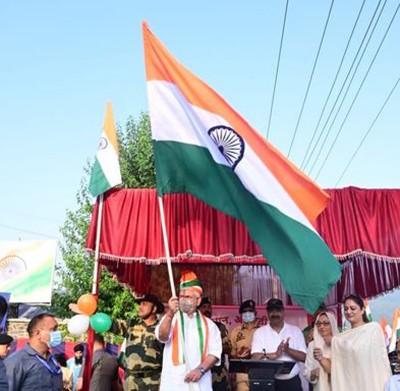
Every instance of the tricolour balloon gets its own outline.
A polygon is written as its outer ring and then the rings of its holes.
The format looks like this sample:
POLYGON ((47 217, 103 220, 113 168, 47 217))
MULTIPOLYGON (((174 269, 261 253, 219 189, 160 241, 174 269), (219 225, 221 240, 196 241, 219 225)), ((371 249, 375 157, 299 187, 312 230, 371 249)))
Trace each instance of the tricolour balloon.
POLYGON ((85 315, 75 315, 69 320, 68 325, 67 327, 70 334, 78 337, 88 330, 89 326, 90 319, 89 316, 85 315))
POLYGON ((112 322, 111 318, 106 314, 101 312, 98 312, 90 317, 90 324, 94 331, 100 333, 108 331, 110 329, 112 322))
POLYGON ((90 315, 94 314, 97 308, 97 301, 94 295, 90 294, 83 294, 78 300, 77 304, 79 309, 82 313, 86 315, 90 315))

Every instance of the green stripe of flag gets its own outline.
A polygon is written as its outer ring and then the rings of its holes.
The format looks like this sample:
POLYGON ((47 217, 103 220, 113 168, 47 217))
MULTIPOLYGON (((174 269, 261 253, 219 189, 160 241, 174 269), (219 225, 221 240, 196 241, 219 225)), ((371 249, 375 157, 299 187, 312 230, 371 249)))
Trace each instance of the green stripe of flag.
POLYGON ((89 185, 89 190, 94 197, 95 197, 103 193, 108 190, 112 187, 106 177, 103 170, 96 156, 95 161, 92 170, 89 185))
POLYGON ((341 268, 323 240, 313 231, 296 221, 281 213, 278 209, 256 199, 242 184, 231 168, 216 163, 207 149, 200 147, 176 142, 154 141, 154 152, 157 175, 157 189, 159 194, 176 193, 189 193, 216 209, 245 223, 252 239, 258 244, 272 267, 279 276, 289 294, 296 297, 296 301, 310 312, 315 311, 323 301, 326 295, 326 285, 333 286, 340 276, 341 268), (308 292, 314 292, 310 295, 304 294, 304 286, 308 286, 308 292))

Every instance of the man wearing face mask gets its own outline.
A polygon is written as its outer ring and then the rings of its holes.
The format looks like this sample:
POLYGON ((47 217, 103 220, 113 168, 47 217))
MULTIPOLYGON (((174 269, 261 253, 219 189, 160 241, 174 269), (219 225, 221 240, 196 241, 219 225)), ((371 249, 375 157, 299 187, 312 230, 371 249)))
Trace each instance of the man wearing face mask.
POLYGON ((161 378, 160 391, 168 391, 175 390, 184 391, 188 390, 212 391, 212 378, 210 370, 215 364, 219 365, 222 351, 222 344, 219 330, 213 321, 196 310, 201 301, 202 287, 194 272, 184 271, 180 281, 180 290, 179 299, 172 296, 168 303, 169 309, 155 330, 156 338, 165 344, 163 355, 163 364, 161 378))
POLYGON ((62 391, 62 370, 54 357, 50 352, 50 348, 59 345, 62 341, 61 334, 58 330, 58 324, 54 316, 49 313, 44 313, 33 318, 29 323, 27 329, 29 336, 29 342, 20 350, 10 355, 4 362, 6 368, 9 385, 9 391, 62 391))
MULTIPOLYGON (((231 351, 230 357, 233 359, 247 359, 251 358, 251 346, 254 332, 258 329, 259 325, 256 319, 256 306, 254 300, 246 300, 240 305, 239 312, 241 316, 242 324, 235 327, 230 333, 231 351)), ((236 391, 249 391, 249 384, 248 375, 243 373, 236 373, 236 391)))
POLYGON ((302 391, 301 381, 299 375, 299 366, 296 362, 304 362, 306 357, 306 346, 304 337, 301 331, 297 326, 291 325, 285 322, 285 313, 283 304, 281 300, 276 298, 271 298, 267 303, 266 308, 269 321, 267 325, 261 327, 255 332, 252 345, 252 359, 261 359, 265 358, 273 360, 291 361, 295 361, 296 363, 289 374, 275 376, 275 391, 302 391))

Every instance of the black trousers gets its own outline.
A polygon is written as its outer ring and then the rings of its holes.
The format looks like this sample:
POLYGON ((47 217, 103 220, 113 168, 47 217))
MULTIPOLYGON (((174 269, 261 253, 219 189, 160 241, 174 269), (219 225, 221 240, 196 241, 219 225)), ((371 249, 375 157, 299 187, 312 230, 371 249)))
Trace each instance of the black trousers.
POLYGON ((302 391, 302 387, 301 382, 299 375, 296 375, 296 376, 290 379, 286 380, 279 380, 275 379, 275 391, 302 391))

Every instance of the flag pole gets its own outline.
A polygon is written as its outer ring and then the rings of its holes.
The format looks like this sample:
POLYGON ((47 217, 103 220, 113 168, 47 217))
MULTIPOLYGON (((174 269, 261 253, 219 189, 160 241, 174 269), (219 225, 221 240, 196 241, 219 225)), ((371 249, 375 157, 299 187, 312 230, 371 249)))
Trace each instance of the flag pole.
MULTIPOLYGON (((169 280, 171 288, 172 296, 177 298, 174 282, 172 270, 172 266, 169 249, 168 237, 166 228, 164 208, 163 205, 162 197, 158 195, 159 206, 161 219, 162 231, 165 250, 167 261, 167 265, 169 280)), ((179 342, 182 347, 185 364, 188 371, 190 370, 188 362, 188 357, 181 328, 179 328, 180 332, 178 334, 179 338, 179 342)), ((190 382, 189 385, 189 389, 192 391, 198 390, 198 384, 190 382)))
POLYGON ((103 203, 104 197, 103 193, 99 195, 99 203, 97 220, 95 249, 94 268, 92 286, 92 294, 96 296, 96 300, 98 295, 98 288, 101 268, 99 263, 100 253, 100 241, 102 224, 103 203))
POLYGON ((159 206, 161 218, 161 222, 162 228, 163 238, 167 261, 167 266, 169 279, 172 295, 174 297, 176 297, 176 293, 173 276, 172 269, 170 254, 169 249, 168 238, 166 228, 165 217, 163 205, 162 198, 161 196, 158 196, 159 206))
MULTIPOLYGON (((99 283, 100 279, 101 266, 99 261, 100 255, 100 241, 101 235, 102 221, 103 205, 104 197, 103 193, 98 196, 98 209, 96 231, 96 240, 95 247, 94 264, 92 284, 92 293, 98 302, 99 283)), ((89 391, 90 382, 91 378, 91 371, 93 354, 94 342, 94 332, 93 328, 89 326, 88 335, 86 355, 83 379, 83 386, 82 391, 89 391)))

